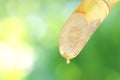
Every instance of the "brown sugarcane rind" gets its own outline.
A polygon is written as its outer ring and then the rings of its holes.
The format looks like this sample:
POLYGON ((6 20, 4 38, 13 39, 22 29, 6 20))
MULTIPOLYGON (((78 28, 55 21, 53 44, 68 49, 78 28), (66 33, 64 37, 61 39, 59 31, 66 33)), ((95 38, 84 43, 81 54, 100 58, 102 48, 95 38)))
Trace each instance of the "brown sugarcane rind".
POLYGON ((70 17, 66 23, 65 24, 63 28, 60 36, 59 45, 60 52, 63 57, 67 60, 67 63, 70 63, 70 59, 71 59, 77 56, 84 47, 85 45, 92 35, 96 30, 101 23, 102 23, 105 18, 109 13, 115 4, 118 3, 119 0, 84 0, 81 4, 74 12, 70 17))

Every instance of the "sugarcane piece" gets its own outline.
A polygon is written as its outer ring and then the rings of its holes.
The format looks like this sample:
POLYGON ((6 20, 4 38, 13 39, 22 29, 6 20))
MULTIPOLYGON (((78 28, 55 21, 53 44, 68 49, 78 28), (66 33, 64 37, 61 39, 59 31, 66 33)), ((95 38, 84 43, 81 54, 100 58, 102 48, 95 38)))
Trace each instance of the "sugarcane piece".
POLYGON ((67 21, 64 26, 61 32, 60 38, 59 41, 59 47, 60 53, 67 61, 67 63, 70 63, 70 59, 75 58, 80 52, 84 47, 93 34, 99 26, 104 20, 108 15, 113 8, 119 1, 120 0, 83 0, 83 1, 73 13, 67 21))

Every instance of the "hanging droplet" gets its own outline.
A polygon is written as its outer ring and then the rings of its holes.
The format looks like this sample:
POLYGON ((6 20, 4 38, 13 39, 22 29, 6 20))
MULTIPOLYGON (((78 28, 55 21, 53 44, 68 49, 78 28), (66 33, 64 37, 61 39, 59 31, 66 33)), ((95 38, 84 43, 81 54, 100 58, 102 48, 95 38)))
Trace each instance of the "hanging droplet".
POLYGON ((66 63, 69 64, 70 64, 70 59, 66 59, 66 63))

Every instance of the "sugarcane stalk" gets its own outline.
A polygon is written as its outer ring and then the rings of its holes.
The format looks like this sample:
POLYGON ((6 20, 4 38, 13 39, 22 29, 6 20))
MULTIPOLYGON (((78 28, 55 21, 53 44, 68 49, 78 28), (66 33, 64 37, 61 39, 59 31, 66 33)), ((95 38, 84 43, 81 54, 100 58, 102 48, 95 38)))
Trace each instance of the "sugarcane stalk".
POLYGON ((64 26, 61 32, 59 43, 59 47, 60 53, 67 61, 67 63, 70 63, 70 59, 74 58, 79 54, 93 34, 99 26, 104 20, 106 18, 113 8, 120 0, 83 0, 79 7, 73 12, 73 13, 67 21, 64 26))

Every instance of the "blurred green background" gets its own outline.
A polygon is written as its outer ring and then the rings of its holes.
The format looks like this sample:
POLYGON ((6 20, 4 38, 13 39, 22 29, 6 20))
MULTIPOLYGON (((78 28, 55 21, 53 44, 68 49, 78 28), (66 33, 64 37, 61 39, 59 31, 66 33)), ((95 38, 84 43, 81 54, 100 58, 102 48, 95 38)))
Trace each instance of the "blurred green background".
POLYGON ((72 13, 76 7, 80 4, 81 0, 0 0, 0 80, 120 80, 120 4, 118 4, 97 30, 93 36, 85 47, 80 54, 80 55, 73 59, 69 65, 65 63, 67 62, 63 59, 59 53, 58 46, 58 42, 61 29, 63 26, 65 22, 72 13))

